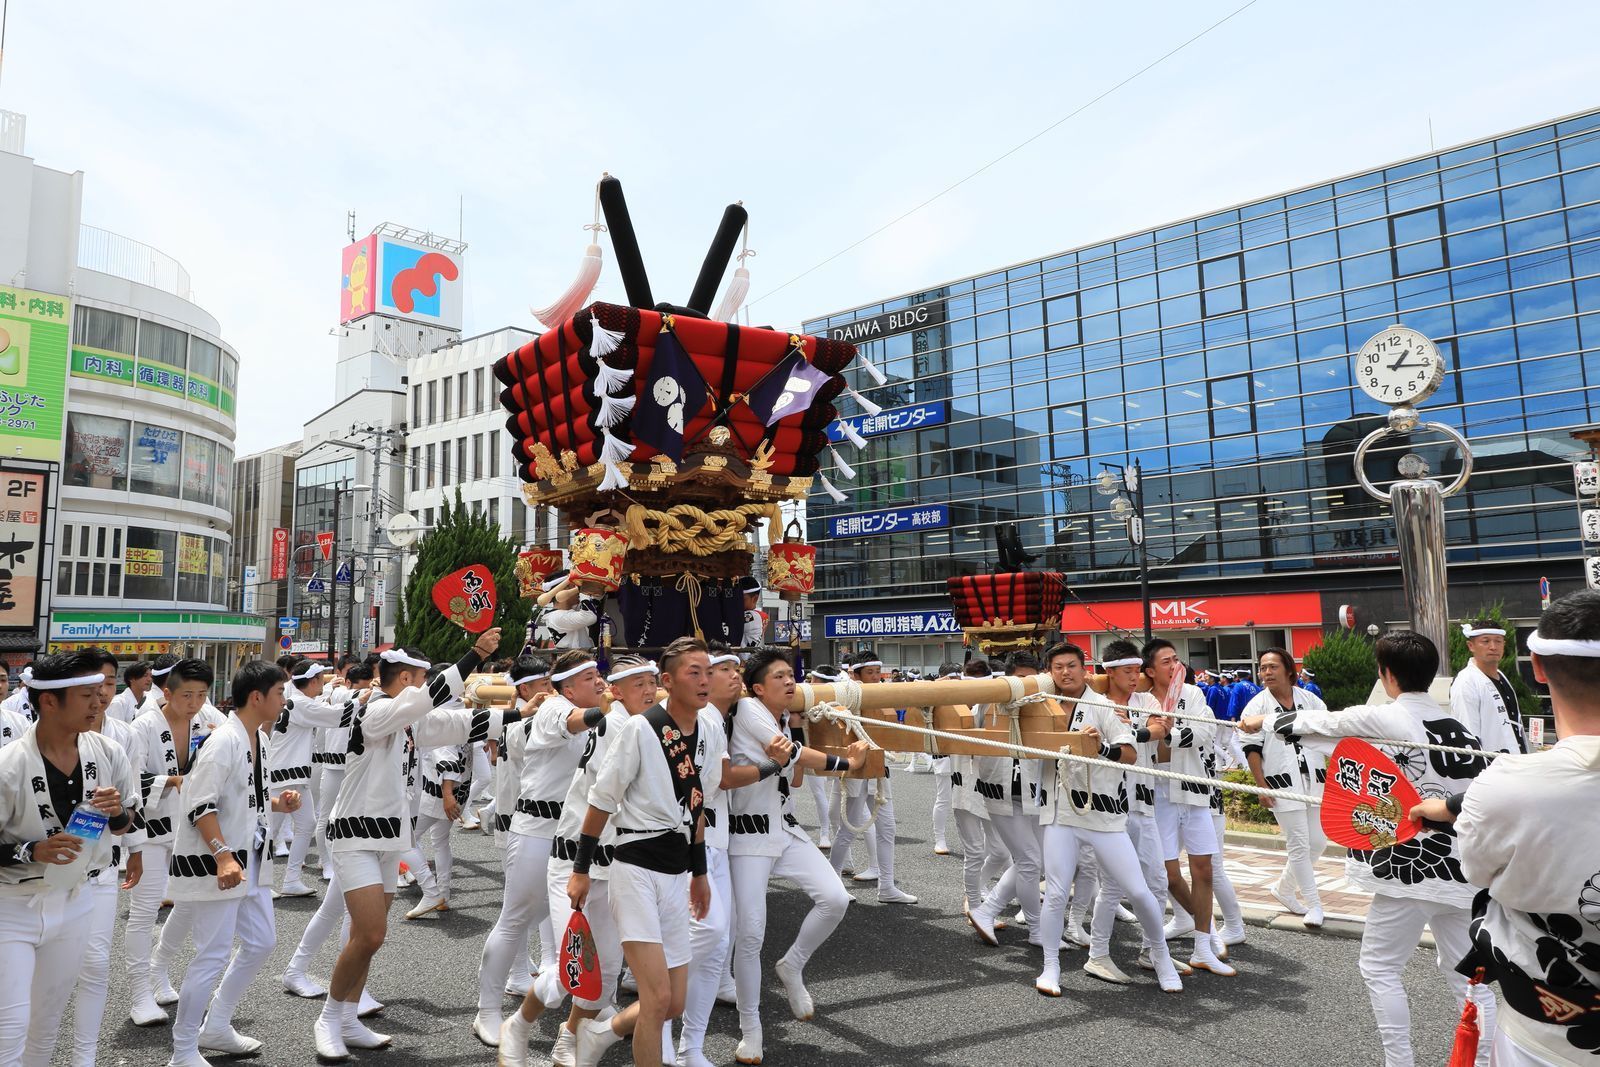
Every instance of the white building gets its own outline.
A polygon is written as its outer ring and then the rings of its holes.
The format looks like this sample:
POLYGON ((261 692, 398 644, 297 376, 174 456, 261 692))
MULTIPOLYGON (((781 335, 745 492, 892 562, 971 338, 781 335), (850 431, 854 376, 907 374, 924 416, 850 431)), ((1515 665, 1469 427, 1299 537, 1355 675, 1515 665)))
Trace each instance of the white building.
POLYGON ((207 659, 226 678, 240 659, 261 654, 262 625, 232 608, 231 508, 238 359, 215 318, 193 301, 187 274, 178 262, 154 248, 80 222, 84 175, 41 168, 23 153, 20 116, 6 116, 0 152, 0 191, 9 207, 0 230, 0 274, 16 288, 0 287, 0 312, 11 307, 39 308, 31 324, 2 323, 10 350, 0 350, 0 387, 36 397, 39 436, 18 436, 17 455, 59 465, 54 559, 47 562, 50 649, 99 644, 128 659, 170 651, 207 659))

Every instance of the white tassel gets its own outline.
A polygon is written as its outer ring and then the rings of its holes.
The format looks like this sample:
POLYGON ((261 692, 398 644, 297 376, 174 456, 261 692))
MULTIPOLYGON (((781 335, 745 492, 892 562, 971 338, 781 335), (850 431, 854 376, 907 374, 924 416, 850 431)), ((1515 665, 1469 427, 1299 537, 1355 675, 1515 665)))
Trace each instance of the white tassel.
POLYGON ((617 389, 629 385, 633 378, 633 371, 629 369, 617 368, 610 365, 601 360, 594 379, 594 386, 597 393, 605 395, 611 394, 617 389))
POLYGON ((610 429, 616 427, 635 406, 635 396, 615 397, 601 395, 597 424, 603 428, 610 429))
POLYGON ((623 490, 628 488, 628 480, 618 464, 607 461, 604 465, 606 469, 606 475, 598 486, 596 491, 623 490))
POLYGON ((589 351, 590 355, 598 361, 602 356, 609 354, 618 348, 623 337, 623 332, 606 329, 600 325, 596 316, 591 313, 591 320, 592 338, 589 351))
POLYGON ((843 435, 859 450, 863 450, 868 446, 866 441, 847 419, 839 419, 838 424, 843 435))
POLYGON ((591 243, 586 251, 577 277, 564 293, 555 301, 542 309, 530 309, 534 317, 547 328, 553 329, 584 306, 598 281, 602 267, 602 258, 600 246, 591 243))
POLYGON ((856 473, 852 467, 847 463, 836 449, 830 448, 834 462, 840 474, 847 480, 855 481, 856 473))
POLYGON ((636 447, 632 444, 621 440, 608 433, 602 433, 603 441, 601 451, 601 460, 606 463, 613 464, 620 463, 628 460, 636 447))
POLYGON ((745 267, 740 266, 735 271, 726 291, 713 316, 718 321, 733 322, 750 289, 750 273, 745 267))
POLYGON ((886 385, 886 379, 880 370, 869 360, 863 358, 859 360, 859 364, 871 378, 873 378, 877 385, 886 385))
POLYGON ((848 389, 850 394, 864 411, 873 416, 880 414, 882 410, 881 406, 869 400, 859 392, 854 389, 848 389))
POLYGON ((845 494, 838 490, 827 478, 827 477, 819 472, 817 475, 817 479, 822 489, 837 503, 843 503, 847 499, 845 494))

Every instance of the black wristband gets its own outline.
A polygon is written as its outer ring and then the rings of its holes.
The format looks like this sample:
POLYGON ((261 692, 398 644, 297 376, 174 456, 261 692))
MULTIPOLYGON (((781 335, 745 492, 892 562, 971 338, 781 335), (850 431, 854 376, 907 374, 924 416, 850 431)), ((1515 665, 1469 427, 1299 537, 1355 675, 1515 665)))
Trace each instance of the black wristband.
MULTIPOLYGON (((518 706, 512 709, 503 713, 503 719, 502 724, 503 728, 509 728, 519 722, 523 717, 518 706)), ((497 743, 491 738, 487 743, 492 744, 497 743)))
POLYGON ((1447 797, 1445 802, 1447 808, 1453 816, 1459 817, 1462 811, 1466 793, 1463 791, 1451 795, 1447 797))
POLYGON ((599 845, 598 837, 580 833, 573 863, 574 873, 587 875, 591 868, 594 857, 599 845))
POLYGON ((586 729, 593 729, 604 718, 606 713, 605 709, 598 707, 584 709, 583 716, 583 724, 586 729))
POLYGON ((767 758, 756 765, 758 769, 758 780, 764 780, 778 773, 781 769, 781 765, 775 759, 767 758))
POLYGON ((703 840, 690 843, 690 871, 693 876, 706 876, 708 868, 706 846, 703 840))
POLYGON ((114 832, 119 832, 124 830, 132 823, 132 817, 125 809, 115 817, 111 818, 108 822, 108 828, 114 832))
POLYGON ((1146 727, 1142 727, 1137 730, 1135 737, 1136 743, 1146 743, 1150 742, 1152 738, 1150 730, 1146 727))
POLYGON ((801 726, 789 726, 790 734, 790 738, 797 746, 804 745, 805 741, 805 729, 801 726))
POLYGON ((824 767, 824 770, 830 772, 842 770, 849 770, 849 761, 848 757, 842 757, 828 753, 824 767))
POLYGON ((1102 754, 1105 759, 1114 762, 1120 762, 1122 748, 1121 744, 1102 745, 1102 754))

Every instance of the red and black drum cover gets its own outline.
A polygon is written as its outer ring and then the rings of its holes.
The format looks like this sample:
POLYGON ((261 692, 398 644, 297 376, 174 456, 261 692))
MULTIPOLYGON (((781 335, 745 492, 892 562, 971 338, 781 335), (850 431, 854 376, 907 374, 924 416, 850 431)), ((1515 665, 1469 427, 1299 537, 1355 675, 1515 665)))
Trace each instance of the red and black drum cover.
POLYGON ((1060 572, 1015 572, 996 574, 957 576, 947 579, 948 589, 959 624, 965 629, 991 625, 997 622, 1006 625, 1029 625, 1051 628, 1059 623, 1066 595, 1066 588, 1060 572))

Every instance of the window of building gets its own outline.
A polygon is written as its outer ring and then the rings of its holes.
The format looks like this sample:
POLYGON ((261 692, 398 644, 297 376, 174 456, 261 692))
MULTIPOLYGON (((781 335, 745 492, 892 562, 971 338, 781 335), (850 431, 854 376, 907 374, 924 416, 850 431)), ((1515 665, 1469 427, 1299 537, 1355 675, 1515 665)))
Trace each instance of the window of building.
POLYGON ((123 564, 123 531, 122 527, 63 523, 58 549, 57 582, 54 593, 61 596, 120 598, 123 594, 122 586, 123 564))
POLYGON ((1202 297, 1201 304, 1203 318, 1243 311, 1246 306, 1244 288, 1242 284, 1243 272, 1242 256, 1236 253, 1201 262, 1202 297))
POLYGON ((226 508, 232 496, 234 477, 234 451, 225 445, 217 442, 215 449, 216 488, 214 500, 216 506, 226 508))
POLYGON ((1230 378, 1212 380, 1208 383, 1211 432, 1214 437, 1230 436, 1252 432, 1254 427, 1252 385, 1250 375, 1246 374, 1230 378))
POLYGON ((436 406, 437 396, 437 382, 430 380, 427 384, 427 418, 426 425, 432 425, 437 419, 437 410, 436 406))
POLYGON ((430 507, 424 510, 424 525, 426 530, 431 530, 434 525, 434 509, 430 507))
POLYGON ((1396 277, 1400 277, 1440 269, 1449 265, 1441 235, 1444 231, 1443 212, 1439 206, 1430 206, 1419 210, 1392 216, 1389 220, 1394 272, 1396 277))
POLYGON ((439 453, 439 483, 441 487, 448 487, 451 483, 451 459, 452 443, 448 441, 440 442, 439 453))
POLYGON ((94 348, 129 355, 134 355, 138 323, 135 317, 80 304, 76 307, 72 343, 76 346, 94 348))
POLYGON ((512 528, 510 532, 510 539, 519 546, 527 543, 527 508, 521 501, 514 499, 511 505, 511 514, 512 528))
POLYGON ((1084 403, 1065 404, 1049 410, 1050 436, 1050 454, 1053 459, 1060 460, 1081 457, 1087 455, 1086 440, 1087 417, 1084 403))
POLYGON ((486 409, 485 376, 485 369, 480 367, 473 371, 475 409, 475 413, 483 413, 486 409))
POLYGON ((234 355, 224 350, 222 354, 221 365, 221 376, 220 383, 223 388, 231 392, 236 390, 238 373, 238 360, 234 355))
POLYGON ((188 336, 184 331, 146 320, 140 323, 138 346, 138 355, 141 361, 153 361, 181 369, 186 367, 188 336))
POLYGON ((175 531, 129 527, 126 532, 125 577, 123 595, 128 600, 171 601, 174 597, 177 568, 177 535, 175 531))
POLYGON ((501 433, 498 429, 488 433, 488 474, 490 478, 498 478, 500 473, 501 433))
POLYGON ((184 500, 204 504, 213 504, 216 467, 215 445, 212 441, 193 433, 185 434, 183 462, 182 495, 184 500))
POLYGON ((1080 332, 1077 320, 1079 316, 1079 297, 1077 293, 1070 293, 1045 302, 1046 346, 1053 349, 1075 345, 1080 341, 1080 332))
POLYGON ((421 482, 421 468, 423 460, 421 445, 411 449, 410 456, 410 488, 413 492, 419 489, 421 482))
POLYGON ((488 502, 488 515, 491 526, 498 527, 499 521, 499 498, 491 498, 488 502))
POLYGON ((426 487, 431 489, 435 486, 436 468, 436 445, 430 442, 427 446, 425 470, 426 487))
POLYGON ((458 415, 465 418, 469 413, 468 375, 464 370, 457 375, 458 415))
POLYGON ((441 380, 442 386, 441 417, 446 420, 451 419, 451 403, 453 378, 446 377, 441 380))
POLYGON ((219 383, 221 375, 222 349, 215 344, 199 337, 191 337, 189 372, 198 375, 213 383, 219 383))
POLYGON ((473 480, 481 479, 483 475, 482 463, 483 457, 483 433, 472 435, 471 468, 473 480))
POLYGON ((178 430, 135 421, 132 426, 132 438, 129 467, 131 478, 130 489, 134 492, 153 494, 174 498, 179 497, 182 441, 182 434, 178 430))
POLYGON ((65 466, 65 480, 68 485, 121 491, 127 489, 129 442, 129 421, 69 412, 67 418, 65 466))
POLYGON ((422 393, 423 387, 420 382, 412 387, 412 407, 411 428, 415 429, 422 425, 422 393))
POLYGON ((456 441, 456 472, 458 481, 466 481, 468 468, 467 463, 467 451, 468 439, 464 436, 456 441))

